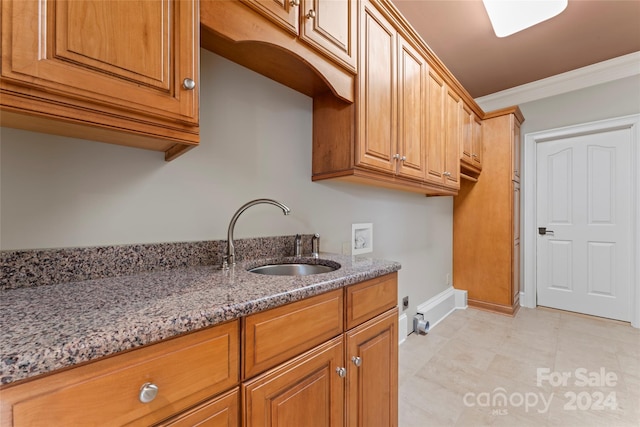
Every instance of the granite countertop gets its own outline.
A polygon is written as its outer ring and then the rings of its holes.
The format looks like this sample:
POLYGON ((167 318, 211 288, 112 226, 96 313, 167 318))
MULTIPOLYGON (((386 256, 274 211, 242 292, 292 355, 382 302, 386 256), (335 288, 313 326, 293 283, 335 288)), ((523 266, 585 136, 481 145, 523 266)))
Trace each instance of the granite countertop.
POLYGON ((214 266, 198 266, 124 276, 42 286, 3 290, 0 295, 0 328, 2 332, 0 343, 0 378, 3 385, 136 347, 227 321, 400 270, 400 263, 355 256, 345 256, 323 253, 317 263, 338 262, 342 267, 334 272, 305 276, 270 276, 246 272, 248 268, 294 258, 264 259, 239 263, 229 271, 222 271, 214 266))

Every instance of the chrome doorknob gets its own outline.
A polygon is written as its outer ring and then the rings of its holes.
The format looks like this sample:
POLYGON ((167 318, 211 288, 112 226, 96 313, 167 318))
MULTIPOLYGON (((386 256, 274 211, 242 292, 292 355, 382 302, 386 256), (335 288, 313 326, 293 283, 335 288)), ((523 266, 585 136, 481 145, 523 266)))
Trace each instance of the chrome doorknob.
POLYGON ((309 10, 306 16, 309 19, 314 19, 316 17, 316 13, 315 10, 309 10))
POLYGON ((353 362, 355 366, 360 367, 362 362, 361 358, 357 356, 353 356, 352 358, 352 362, 353 362))
POLYGON ((342 378, 344 378, 346 375, 346 368, 342 367, 337 367, 336 370, 337 374, 342 378))
POLYGON ((300 5, 300 0, 291 0, 290 3, 291 5, 296 7, 300 5))

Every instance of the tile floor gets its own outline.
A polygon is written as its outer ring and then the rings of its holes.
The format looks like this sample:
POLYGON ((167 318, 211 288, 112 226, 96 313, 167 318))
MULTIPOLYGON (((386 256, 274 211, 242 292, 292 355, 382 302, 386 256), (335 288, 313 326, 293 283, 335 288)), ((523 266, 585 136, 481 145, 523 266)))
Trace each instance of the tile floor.
POLYGON ((522 426, 597 427, 640 426, 640 331, 625 323, 543 308, 533 309, 521 308, 514 318, 470 308, 466 310, 457 310, 436 326, 425 336, 409 335, 399 349, 399 427, 450 426, 522 426))

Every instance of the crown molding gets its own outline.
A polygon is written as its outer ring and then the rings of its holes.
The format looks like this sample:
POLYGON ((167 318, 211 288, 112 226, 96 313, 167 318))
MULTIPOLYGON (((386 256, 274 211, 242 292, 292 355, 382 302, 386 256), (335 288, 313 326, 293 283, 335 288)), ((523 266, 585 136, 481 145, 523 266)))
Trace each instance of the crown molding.
POLYGON ((509 106, 517 105, 589 87, 640 74, 640 51, 608 60, 526 84, 474 99, 484 111, 491 111, 509 106))

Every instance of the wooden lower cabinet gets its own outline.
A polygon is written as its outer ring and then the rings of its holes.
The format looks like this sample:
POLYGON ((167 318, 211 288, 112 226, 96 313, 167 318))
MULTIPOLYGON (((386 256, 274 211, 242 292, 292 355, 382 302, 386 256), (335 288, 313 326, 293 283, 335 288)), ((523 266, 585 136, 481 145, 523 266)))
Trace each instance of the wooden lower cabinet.
POLYGON ((343 425, 344 415, 344 381, 337 370, 344 369, 344 350, 342 336, 339 336, 242 385, 245 409, 244 418, 246 427, 294 427, 298 426, 313 427, 338 427, 343 425))
POLYGON ((398 312, 395 308, 351 330, 346 333, 346 363, 347 367, 346 402, 346 425, 350 427, 390 426, 398 426, 398 411, 397 407, 398 397, 397 379, 398 371, 398 312))
POLYGON ((219 397, 210 400, 184 413, 165 422, 159 424, 155 427, 191 427, 195 426, 202 427, 236 427, 240 426, 239 403, 240 392, 237 388, 219 397))
MULTIPOLYGON (((338 426, 361 427, 397 427, 398 409, 398 340, 397 273, 388 275, 355 284, 344 289, 346 331, 302 354, 287 361, 256 377, 246 380, 242 385, 244 427, 329 427, 338 426)), ((264 317, 273 312, 275 319, 280 319, 282 307, 264 312, 264 317)), ((301 323, 300 310, 296 309, 290 312, 301 323)), ((311 329, 309 336, 318 335, 311 329)), ((281 342, 274 334, 273 340, 281 342)), ((296 302, 288 306, 296 308, 296 302)))
POLYGON ((398 350, 397 273, 391 273, 216 326, 69 369, 0 388, 0 427, 45 426, 172 426, 249 427, 258 426, 289 427, 397 426, 397 388, 398 350), (157 395, 142 403, 151 385, 157 387, 157 395))
POLYGON ((159 422, 230 389, 239 384, 239 321, 234 321, 70 369, 0 390, 0 426, 34 426, 53 427, 114 425, 148 426, 159 422), (141 396, 143 387, 151 385, 157 386, 157 395, 143 402, 141 396))

